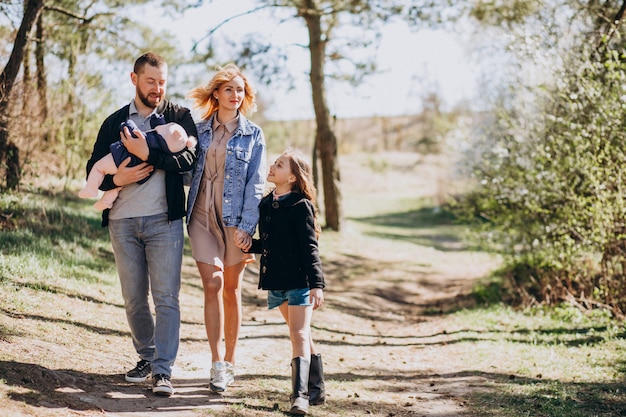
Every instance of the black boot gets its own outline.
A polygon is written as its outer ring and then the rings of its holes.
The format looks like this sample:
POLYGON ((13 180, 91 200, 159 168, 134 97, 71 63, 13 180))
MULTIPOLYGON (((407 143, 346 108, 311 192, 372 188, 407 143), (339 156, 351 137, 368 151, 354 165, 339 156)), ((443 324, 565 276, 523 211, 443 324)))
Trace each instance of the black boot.
POLYGON ((297 357, 292 359, 291 365, 292 369, 292 384, 291 406, 290 414, 303 415, 308 413, 309 402, 308 389, 308 385, 310 362, 303 357, 297 357))
POLYGON ((322 359, 321 354, 312 354, 311 358, 308 385, 309 405, 321 405, 325 403, 325 389, 322 359))

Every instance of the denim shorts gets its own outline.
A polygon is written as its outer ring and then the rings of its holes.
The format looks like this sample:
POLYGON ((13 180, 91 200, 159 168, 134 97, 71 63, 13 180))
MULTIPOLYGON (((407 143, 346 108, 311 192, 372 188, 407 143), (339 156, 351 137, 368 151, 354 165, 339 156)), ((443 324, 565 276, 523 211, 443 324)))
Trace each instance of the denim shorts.
POLYGON ((299 288, 301 289, 281 290, 268 290, 268 309, 272 309, 281 305, 287 300, 289 306, 311 306, 310 297, 310 288, 299 288))

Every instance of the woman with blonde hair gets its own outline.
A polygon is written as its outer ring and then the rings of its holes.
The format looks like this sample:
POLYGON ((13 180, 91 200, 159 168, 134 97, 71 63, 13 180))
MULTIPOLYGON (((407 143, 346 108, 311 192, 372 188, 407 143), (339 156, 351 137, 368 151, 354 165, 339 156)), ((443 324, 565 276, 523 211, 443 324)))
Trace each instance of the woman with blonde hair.
POLYGON ((231 63, 219 68, 208 83, 194 88, 187 96, 194 101, 194 109, 200 110, 202 120, 197 124, 198 136, 198 155, 189 192, 187 214, 188 229, 192 250, 202 281, 204 293, 204 315, 206 332, 211 351, 212 359, 210 390, 223 393, 234 380, 235 353, 242 320, 241 287, 246 264, 254 260, 254 256, 242 251, 250 248, 259 217, 258 205, 264 192, 266 169, 266 146, 263 132, 260 127, 245 117, 256 110, 255 94, 247 78, 236 65, 231 63))

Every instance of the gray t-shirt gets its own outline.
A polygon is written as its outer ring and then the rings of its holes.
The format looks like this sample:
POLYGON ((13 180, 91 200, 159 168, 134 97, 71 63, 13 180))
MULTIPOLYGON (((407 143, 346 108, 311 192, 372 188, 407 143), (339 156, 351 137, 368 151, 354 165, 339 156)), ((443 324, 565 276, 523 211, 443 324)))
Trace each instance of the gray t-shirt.
MULTIPOLYGON (((151 177, 145 183, 141 184, 134 183, 125 186, 120 190, 118 198, 114 202, 109 214, 109 219, 120 219, 156 215, 156 214, 167 213, 168 207, 167 205, 165 183, 165 171, 156 169, 151 177)), ((151 129, 150 122, 151 114, 144 118, 137 110, 133 99, 130 105, 130 118, 138 127, 138 129, 144 132, 151 129)))

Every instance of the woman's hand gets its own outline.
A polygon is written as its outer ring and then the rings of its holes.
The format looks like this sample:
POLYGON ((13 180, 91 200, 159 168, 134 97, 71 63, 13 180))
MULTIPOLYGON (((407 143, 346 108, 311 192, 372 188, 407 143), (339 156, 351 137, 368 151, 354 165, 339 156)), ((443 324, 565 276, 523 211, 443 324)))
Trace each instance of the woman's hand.
POLYGON ((251 247, 252 243, 252 236, 246 232, 239 229, 237 229, 234 235, 234 241, 236 246, 244 251, 248 251, 251 247))
POLYGON ((324 298, 323 291, 321 288, 314 288, 310 290, 310 302, 313 306, 314 310, 320 307, 321 307, 324 302, 324 298))

